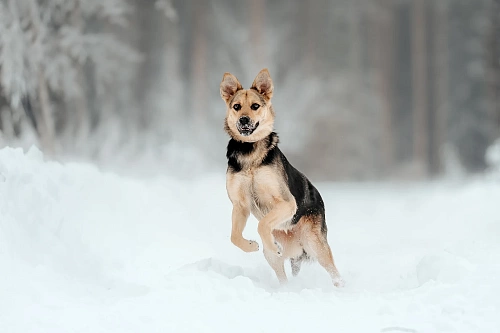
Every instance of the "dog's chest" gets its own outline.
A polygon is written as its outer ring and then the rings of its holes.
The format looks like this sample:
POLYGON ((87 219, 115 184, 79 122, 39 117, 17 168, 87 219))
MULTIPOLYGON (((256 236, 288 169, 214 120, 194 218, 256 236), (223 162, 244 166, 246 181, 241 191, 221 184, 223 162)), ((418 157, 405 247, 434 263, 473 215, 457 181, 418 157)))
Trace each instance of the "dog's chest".
POLYGON ((251 198, 251 202, 252 206, 251 209, 252 213, 257 219, 261 219, 274 207, 275 203, 279 198, 279 193, 278 193, 279 186, 275 180, 270 178, 266 172, 260 171, 251 176, 250 183, 249 194, 251 198))
POLYGON ((273 208, 276 203, 283 200, 282 189, 282 181, 274 168, 264 166, 256 168, 252 168, 233 174, 228 174, 228 182, 227 186, 229 195, 233 201, 240 201, 245 202, 250 205, 250 209, 253 215, 259 220, 265 216, 273 208))

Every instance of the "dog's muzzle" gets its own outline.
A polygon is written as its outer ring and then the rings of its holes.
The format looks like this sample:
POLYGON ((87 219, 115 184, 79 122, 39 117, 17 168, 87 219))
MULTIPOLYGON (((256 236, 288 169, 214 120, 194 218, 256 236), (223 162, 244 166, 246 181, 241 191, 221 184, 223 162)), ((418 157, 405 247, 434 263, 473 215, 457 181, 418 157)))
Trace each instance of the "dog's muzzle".
POLYGON ((250 118, 246 116, 242 116, 238 121, 236 125, 237 128, 239 132, 242 136, 248 136, 252 134, 257 128, 259 126, 259 122, 253 124, 250 118))

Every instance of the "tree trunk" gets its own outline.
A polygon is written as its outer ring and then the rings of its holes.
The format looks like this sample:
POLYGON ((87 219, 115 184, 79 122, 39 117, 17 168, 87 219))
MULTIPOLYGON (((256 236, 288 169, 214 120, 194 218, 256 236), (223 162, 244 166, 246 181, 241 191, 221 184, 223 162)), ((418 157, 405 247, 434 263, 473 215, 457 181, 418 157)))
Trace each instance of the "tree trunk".
POLYGON ((391 2, 386 0, 378 0, 377 7, 378 14, 376 18, 375 30, 376 42, 374 46, 375 50, 376 79, 378 92, 382 102, 383 124, 382 150, 384 157, 382 164, 385 170, 393 166, 394 162, 394 150, 393 109, 394 104, 393 95, 393 88, 391 83, 394 79, 394 50, 395 46, 394 23, 394 14, 391 2))
POLYGON ((426 31, 426 0, 414 0, 412 9, 413 13, 412 22, 412 55, 413 59, 412 64, 413 65, 412 72, 413 77, 412 81, 413 89, 413 152, 414 160, 421 169, 423 176, 428 176, 428 136, 429 138, 428 124, 427 66, 426 31))
MULTIPOLYGON (((351 39, 349 57, 350 68, 352 72, 353 82, 353 87, 360 90, 362 87, 362 56, 361 47, 362 39, 360 26, 361 24, 361 10, 359 0, 351 0, 349 7, 349 17, 350 27, 349 27, 351 39)), ((352 93, 350 102, 353 114, 358 114, 362 108, 360 100, 357 93, 352 93)))
MULTIPOLYGON (((88 147, 88 139, 90 132, 90 120, 88 102, 86 93, 86 78, 84 70, 85 67, 75 60, 73 60, 72 66, 74 67, 77 74, 77 81, 79 86, 80 94, 74 97, 70 100, 71 106, 66 103, 66 107, 71 107, 76 114, 75 123, 70 125, 69 127, 74 129, 71 139, 75 141, 75 148, 81 152, 88 147)), ((71 15, 69 21, 72 27, 81 32, 84 32, 84 23, 81 8, 77 5, 71 15)), ((70 124, 64 124, 64 126, 68 126, 70 124)), ((73 149, 73 147, 69 147, 69 149, 73 149)))
POLYGON ((266 66, 267 60, 265 41, 265 12, 265 0, 253 0, 249 2, 250 18, 250 36, 253 53, 253 59, 256 66, 255 71, 259 70, 266 66))
POLYGON ((193 87, 193 96, 195 96, 192 101, 194 116, 194 123, 195 127, 192 132, 197 133, 203 137, 204 136, 203 129, 207 128, 204 124, 207 118, 206 111, 206 106, 208 103, 208 93, 207 88, 208 84, 207 71, 207 45, 206 30, 207 26, 206 21, 206 14, 207 6, 203 0, 194 6, 194 14, 195 18, 194 23, 193 41, 191 57, 192 57, 192 64, 191 80, 193 87))
POLYGON ((39 112, 36 112, 37 121, 39 132, 40 139, 43 151, 47 154, 51 155, 55 153, 54 130, 54 125, 52 109, 47 83, 43 74, 40 69, 38 72, 38 84, 37 91, 39 106, 39 112))
POLYGON ((444 167, 443 162, 442 150, 447 140, 448 97, 449 99, 448 72, 448 14, 447 2, 435 2, 434 14, 433 17, 435 33, 433 37, 433 43, 434 55, 433 59, 434 75, 433 80, 435 88, 434 101, 433 137, 434 139, 431 159, 433 162, 431 166, 431 173, 438 174, 442 172, 444 167))
MULTIPOLYGON (((38 62, 37 79, 37 100, 39 104, 38 111, 34 113, 37 120, 38 132, 43 151, 48 154, 51 155, 55 153, 55 135, 54 128, 55 124, 53 118, 53 112, 47 82, 43 71, 42 64, 38 62)), ((34 27, 35 34, 33 37, 33 41, 38 50, 42 50, 41 43, 44 33, 42 23, 40 19, 40 13, 37 2, 34 0, 30 0, 29 7, 31 20, 34 27)), ((11 5, 16 6, 15 2, 11 1, 11 5)))
POLYGON ((319 74, 318 62, 318 51, 319 45, 318 41, 319 29, 318 30, 319 24, 320 8, 319 0, 309 2, 307 1, 301 1, 301 7, 298 14, 302 17, 302 26, 304 30, 304 45, 303 45, 305 69, 306 73, 309 72, 310 76, 315 76, 319 74))
POLYGON ((489 99, 489 115, 494 123, 496 131, 493 135, 500 138, 500 0, 491 0, 490 21, 489 31, 487 35, 486 47, 487 61, 487 83, 489 99))

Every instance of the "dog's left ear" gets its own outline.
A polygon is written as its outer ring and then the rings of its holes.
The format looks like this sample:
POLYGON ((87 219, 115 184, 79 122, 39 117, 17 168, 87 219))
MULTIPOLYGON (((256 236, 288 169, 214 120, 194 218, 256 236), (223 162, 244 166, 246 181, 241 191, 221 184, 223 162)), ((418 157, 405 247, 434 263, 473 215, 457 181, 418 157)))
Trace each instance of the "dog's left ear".
POLYGON ((255 90, 266 97, 268 100, 272 98, 274 88, 272 80, 269 72, 267 68, 264 68, 259 72, 254 81, 251 87, 251 89, 255 90))
POLYGON ((223 76, 222 83, 221 81, 220 88, 220 94, 223 100, 227 103, 228 103, 231 98, 237 91, 242 89, 242 87, 240 83, 236 77, 230 73, 226 72, 223 76))

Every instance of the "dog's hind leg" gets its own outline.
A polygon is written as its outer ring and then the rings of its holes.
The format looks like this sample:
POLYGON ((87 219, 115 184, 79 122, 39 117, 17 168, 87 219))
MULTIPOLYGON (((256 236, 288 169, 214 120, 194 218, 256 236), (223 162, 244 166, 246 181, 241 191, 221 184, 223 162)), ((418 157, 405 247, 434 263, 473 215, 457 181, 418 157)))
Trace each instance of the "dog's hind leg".
POLYGON ((284 265, 284 258, 275 254, 274 253, 269 251, 264 248, 263 252, 265 257, 269 264, 275 272, 280 283, 281 284, 285 284, 288 280, 285 272, 284 265))
POLYGON ((302 260, 300 256, 299 258, 291 258, 290 261, 291 265, 292 273, 293 276, 297 276, 300 271, 301 267, 302 260))
POLYGON ((307 238, 306 236, 307 241, 304 245, 308 254, 317 260, 320 265, 325 268, 331 277, 333 283, 336 287, 340 287, 344 286, 344 282, 334 263, 333 255, 332 254, 331 249, 327 241, 326 232, 324 233, 318 228, 313 227, 308 233, 307 238))
POLYGON ((324 267, 330 275, 333 283, 337 287, 344 287, 344 282, 334 263, 333 256, 329 245, 325 240, 318 244, 318 251, 316 257, 320 265, 324 267))
POLYGON ((293 276, 297 276, 300 271, 302 262, 308 258, 306 252, 303 252, 300 256, 293 258, 290 259, 291 266, 292 270, 292 274, 293 276))

